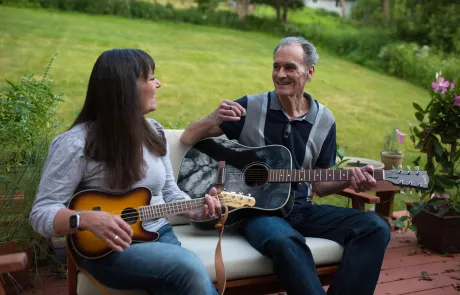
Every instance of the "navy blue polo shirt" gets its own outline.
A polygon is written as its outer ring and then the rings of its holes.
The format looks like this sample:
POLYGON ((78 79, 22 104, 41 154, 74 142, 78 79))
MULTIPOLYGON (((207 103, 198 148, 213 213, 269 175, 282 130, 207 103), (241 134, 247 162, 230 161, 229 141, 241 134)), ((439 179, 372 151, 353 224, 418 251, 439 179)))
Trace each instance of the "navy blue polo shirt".
MULTIPOLYGON (((263 133, 265 145, 269 145, 276 144, 286 146, 290 151, 293 159, 293 169, 302 169, 307 143, 318 112, 319 103, 311 97, 308 93, 304 93, 304 98, 310 100, 310 109, 308 113, 291 121, 282 108, 278 98, 275 92, 269 92, 268 95, 267 109, 263 133)), ((335 121, 328 130, 321 130, 321 132, 329 132, 321 147, 320 153, 313 168, 320 168, 325 169, 329 168, 335 164, 336 154, 336 125, 335 121)), ((311 205, 311 186, 304 183, 296 183, 291 186, 294 192, 295 200, 294 211, 311 205)), ((241 144, 250 146, 248 144, 239 140, 247 117, 252 114, 248 114, 247 116, 243 116, 240 121, 226 121, 221 123, 220 127, 224 134, 230 139, 237 139, 241 144)), ((248 96, 245 96, 235 101, 248 110, 248 96)))

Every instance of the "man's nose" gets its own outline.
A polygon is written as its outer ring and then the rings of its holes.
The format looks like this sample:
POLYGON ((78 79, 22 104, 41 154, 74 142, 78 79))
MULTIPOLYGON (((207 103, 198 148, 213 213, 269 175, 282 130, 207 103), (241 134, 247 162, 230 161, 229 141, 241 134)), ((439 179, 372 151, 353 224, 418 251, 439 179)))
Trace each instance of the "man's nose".
POLYGON ((277 75, 279 77, 285 77, 286 75, 286 74, 283 68, 280 68, 277 75))

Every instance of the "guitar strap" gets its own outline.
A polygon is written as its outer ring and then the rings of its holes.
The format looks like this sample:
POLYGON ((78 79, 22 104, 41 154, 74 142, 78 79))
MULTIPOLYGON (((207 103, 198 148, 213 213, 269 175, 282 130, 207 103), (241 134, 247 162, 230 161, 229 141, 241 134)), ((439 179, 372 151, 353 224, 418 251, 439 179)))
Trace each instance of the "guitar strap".
MULTIPOLYGON (((225 210, 225 216, 223 213, 215 227, 218 231, 218 242, 216 247, 215 256, 215 260, 216 282, 216 287, 218 291, 219 295, 223 295, 225 290, 226 284, 226 277, 225 268, 222 256, 221 240, 224 229, 224 225, 226 221, 228 214, 227 215, 228 210, 227 206, 223 203, 222 206, 225 210)), ((217 193, 218 194, 223 190, 223 183, 219 183, 216 185, 217 193)), ((224 165, 224 163, 220 161, 220 166, 224 165)))

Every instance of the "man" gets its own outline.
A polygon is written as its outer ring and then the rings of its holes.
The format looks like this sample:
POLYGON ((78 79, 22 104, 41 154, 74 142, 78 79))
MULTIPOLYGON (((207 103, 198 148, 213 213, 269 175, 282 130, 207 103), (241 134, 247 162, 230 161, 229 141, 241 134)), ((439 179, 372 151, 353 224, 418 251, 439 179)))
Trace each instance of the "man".
MULTIPOLYGON (((373 294, 377 283, 385 250, 390 238, 390 227, 376 214, 348 208, 343 208, 327 205, 317 205, 311 199, 312 191, 321 196, 330 195, 351 186, 358 192, 368 190, 377 183, 371 175, 373 171, 372 165, 361 168, 354 168, 352 180, 343 182, 327 182, 301 183, 293 185, 295 202, 293 210, 285 219, 269 216, 248 218, 241 227, 241 232, 255 249, 272 259, 275 273, 289 294, 325 294, 315 270, 315 264, 310 250, 305 243, 304 236, 323 238, 333 240, 344 246, 343 258, 338 271, 328 290, 328 294, 343 294, 348 295, 373 294)), ((336 151, 336 129, 334 117, 330 111, 304 91, 305 84, 313 77, 318 56, 315 48, 311 43, 300 37, 290 37, 282 40, 275 49, 272 75, 275 91, 243 97, 235 101, 224 100, 216 111, 203 119, 191 123, 180 138, 184 144, 193 144, 206 137, 218 136, 224 134, 230 139, 237 139, 239 143, 248 146, 260 146, 272 144, 280 144, 286 146, 292 153, 294 169, 329 168, 335 163, 336 151)))

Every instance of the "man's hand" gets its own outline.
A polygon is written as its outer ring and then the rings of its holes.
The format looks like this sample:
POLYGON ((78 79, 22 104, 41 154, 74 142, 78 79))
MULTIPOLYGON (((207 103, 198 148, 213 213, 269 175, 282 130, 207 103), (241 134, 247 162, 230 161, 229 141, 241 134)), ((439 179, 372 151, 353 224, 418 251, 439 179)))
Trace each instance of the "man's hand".
POLYGON ((362 192, 370 190, 371 188, 376 186, 376 181, 372 175, 373 175, 374 169, 372 165, 368 165, 366 166, 361 168, 357 168, 357 167, 352 169, 352 173, 353 175, 351 179, 351 185, 353 189, 357 192, 362 192))
POLYGON ((221 122, 226 121, 237 121, 241 119, 241 117, 246 115, 246 111, 241 105, 236 102, 227 100, 223 100, 221 104, 220 104, 218 108, 212 115, 216 123, 216 125, 220 125, 221 122))

